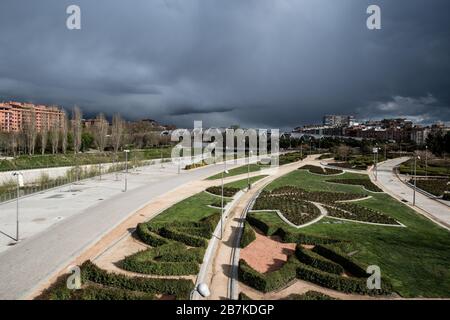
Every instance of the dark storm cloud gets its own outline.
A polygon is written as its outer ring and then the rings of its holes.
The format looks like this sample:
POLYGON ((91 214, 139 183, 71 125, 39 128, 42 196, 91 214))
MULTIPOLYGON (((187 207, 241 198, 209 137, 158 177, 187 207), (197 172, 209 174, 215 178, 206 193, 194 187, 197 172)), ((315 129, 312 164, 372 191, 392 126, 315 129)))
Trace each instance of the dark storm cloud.
POLYGON ((2 0, 0 4, 0 99, 12 99, 57 104, 68 107, 79 104, 87 114, 120 112, 130 118, 149 117, 180 125, 192 125, 192 120, 203 120, 205 125, 212 126, 239 124, 246 126, 286 128, 309 122, 318 122, 324 113, 353 113, 362 118, 379 118, 385 116, 405 116, 421 121, 450 120, 449 72, 450 22, 447 16, 450 6, 449 0, 339 0, 121 0, 72 1, 52 0, 29 1, 21 0, 2 0), (370 32, 365 26, 366 9, 369 4, 381 5, 383 30, 370 32), (66 8, 70 4, 80 5, 82 12, 82 31, 70 31, 65 28, 66 8))

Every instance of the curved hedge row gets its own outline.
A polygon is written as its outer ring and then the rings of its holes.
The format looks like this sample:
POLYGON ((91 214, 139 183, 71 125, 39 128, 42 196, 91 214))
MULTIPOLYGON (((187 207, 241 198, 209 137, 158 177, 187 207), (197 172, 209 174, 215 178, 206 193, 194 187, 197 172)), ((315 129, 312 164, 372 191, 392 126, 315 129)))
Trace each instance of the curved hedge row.
POLYGON ((296 278, 296 270, 297 262, 293 259, 289 259, 287 263, 280 269, 276 271, 265 274, 260 273, 252 268, 242 259, 239 262, 239 280, 248 285, 260 291, 264 292, 268 292, 279 289, 288 284, 288 283, 296 278))
POLYGON ((248 223, 262 232, 267 236, 275 235, 280 237, 283 242, 288 243, 297 243, 314 245, 321 244, 328 244, 335 243, 340 241, 335 239, 324 237, 309 235, 301 233, 295 233, 288 231, 282 227, 277 227, 275 228, 270 226, 261 220, 256 217, 257 214, 248 214, 247 219, 248 223))
POLYGON ((344 268, 340 265, 323 257, 316 253, 310 250, 303 249, 300 245, 296 246, 295 254, 298 260, 303 263, 310 266, 326 272, 335 274, 340 275, 344 272, 344 268))
POLYGON ((347 271, 352 275, 356 277, 366 278, 367 276, 366 270, 366 266, 363 265, 355 261, 349 257, 340 252, 335 248, 331 248, 325 245, 316 245, 312 250, 318 254, 340 265, 347 271))
POLYGON ((190 292, 194 289, 194 284, 191 280, 179 279, 162 279, 139 277, 129 277, 125 275, 111 273, 99 268, 90 261, 86 261, 81 266, 82 283, 89 281, 106 286, 128 290, 148 293, 173 295, 179 299, 189 299, 190 292))
POLYGON ((150 248, 127 257, 120 262, 119 265, 122 269, 129 271, 146 274, 163 275, 184 275, 197 274, 199 271, 199 264, 202 262, 204 254, 204 248, 195 248, 189 249, 184 245, 177 242, 154 248, 150 248))
POLYGON ((186 233, 178 231, 174 228, 166 227, 164 227, 160 229, 159 234, 163 237, 180 242, 181 242, 187 245, 195 247, 207 247, 207 245, 208 241, 204 238, 198 237, 199 236, 190 235, 186 233))
MULTIPOLYGON (((231 187, 225 187, 223 188, 224 196, 227 197, 233 197, 236 193, 240 191, 240 189, 239 188, 231 187)), ((222 194, 222 187, 220 186, 214 186, 206 189, 206 191, 212 194, 221 196, 222 194)))
POLYGON ((382 289, 378 290, 372 290, 367 288, 366 279, 361 278, 343 277, 338 275, 325 272, 304 264, 300 262, 296 269, 297 273, 297 278, 314 283, 318 285, 343 292, 347 293, 351 293, 375 295, 383 295, 390 294, 392 291, 389 285, 382 282, 382 289))
POLYGON ((256 235, 255 232, 249 223, 246 221, 244 224, 244 225, 240 241, 240 247, 243 248, 247 247, 248 245, 256 239, 256 235))
POLYGON ((299 170, 307 170, 311 173, 322 175, 334 175, 343 173, 343 171, 338 169, 326 168, 321 167, 312 165, 305 165, 301 167, 300 166, 299 170))
POLYGON ((145 243, 153 247, 157 247, 168 243, 168 240, 151 231, 148 224, 146 223, 141 223, 137 225, 137 227, 136 231, 139 238, 145 243))
POLYGON ((370 191, 375 192, 384 192, 380 188, 373 183, 367 178, 363 179, 358 178, 356 179, 334 179, 326 180, 326 182, 351 185, 357 185, 361 186, 370 191))

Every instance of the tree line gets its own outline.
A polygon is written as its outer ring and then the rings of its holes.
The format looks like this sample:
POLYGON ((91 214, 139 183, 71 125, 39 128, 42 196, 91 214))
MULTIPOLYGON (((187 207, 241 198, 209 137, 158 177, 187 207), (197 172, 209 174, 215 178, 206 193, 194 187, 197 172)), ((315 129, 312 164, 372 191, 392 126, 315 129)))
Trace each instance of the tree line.
POLYGON ((24 121, 22 130, 18 132, 0 132, 0 153, 14 157, 25 154, 32 156, 36 154, 65 154, 69 152, 78 153, 87 151, 91 149, 96 149, 102 153, 107 151, 117 153, 126 146, 133 148, 145 148, 170 144, 170 137, 161 134, 162 128, 145 121, 133 122, 126 122, 118 113, 113 115, 111 126, 103 113, 97 115, 92 125, 83 125, 83 113, 79 107, 73 107, 70 119, 66 112, 60 121, 53 122, 49 125, 46 117, 42 117, 40 131, 36 125, 36 112, 32 110, 24 115, 24 121))

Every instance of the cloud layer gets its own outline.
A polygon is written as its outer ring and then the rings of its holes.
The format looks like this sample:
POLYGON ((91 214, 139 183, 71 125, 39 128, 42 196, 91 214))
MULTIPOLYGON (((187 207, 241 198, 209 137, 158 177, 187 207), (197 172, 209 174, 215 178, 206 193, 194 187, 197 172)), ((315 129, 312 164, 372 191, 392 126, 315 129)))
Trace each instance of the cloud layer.
POLYGON ((88 115, 104 110, 108 113, 119 112, 130 118, 148 117, 183 126, 191 126, 194 119, 203 120, 207 126, 231 125, 290 128, 303 123, 319 122, 324 113, 353 113, 362 118, 379 118, 385 116, 407 116, 425 122, 450 121, 449 71, 450 21, 447 16, 450 6, 449 0, 370 0, 150 0, 95 0, 42 0, 38 1, 2 0, 0 4, 0 98, 59 104, 69 108, 77 103, 88 115), (65 28, 66 8, 70 4, 80 5, 82 12, 82 31, 70 31, 65 28), (382 31, 368 31, 365 25, 368 4, 379 4, 382 9, 382 31))

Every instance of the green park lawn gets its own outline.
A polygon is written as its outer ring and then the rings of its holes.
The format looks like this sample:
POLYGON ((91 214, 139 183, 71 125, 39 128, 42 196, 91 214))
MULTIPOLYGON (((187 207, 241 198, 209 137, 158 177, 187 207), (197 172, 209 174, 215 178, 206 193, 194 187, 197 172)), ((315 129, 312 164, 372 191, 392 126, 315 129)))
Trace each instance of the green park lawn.
MULTIPOLYGON (((450 297, 450 232, 438 226, 397 200, 384 193, 371 193, 359 186, 332 184, 325 181, 331 177, 314 175, 305 170, 297 170, 276 180, 266 187, 266 190, 272 190, 281 186, 295 186, 311 191, 349 192, 373 196, 372 198, 358 202, 358 204, 377 210, 394 218, 406 226, 406 228, 371 225, 325 218, 310 226, 299 229, 293 228, 284 223, 276 214, 270 212, 252 213, 260 219, 269 224, 273 232, 280 226, 290 231, 329 237, 348 241, 341 245, 343 250, 348 253, 352 253, 352 257, 366 264, 380 266, 382 275, 388 277, 397 293, 404 297, 450 297)), ((362 174, 346 173, 338 178, 369 178, 362 174)))
MULTIPOLYGON (((224 178, 243 174, 248 173, 248 165, 244 165, 239 167, 228 170, 229 173, 227 174, 224 173, 224 178)), ((250 172, 254 172, 259 171, 262 169, 267 168, 267 166, 258 164, 250 164, 250 172)), ((207 178, 207 180, 212 180, 221 179, 222 175, 220 172, 219 174, 217 174, 207 178)))

